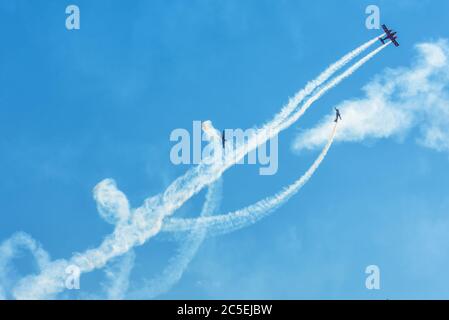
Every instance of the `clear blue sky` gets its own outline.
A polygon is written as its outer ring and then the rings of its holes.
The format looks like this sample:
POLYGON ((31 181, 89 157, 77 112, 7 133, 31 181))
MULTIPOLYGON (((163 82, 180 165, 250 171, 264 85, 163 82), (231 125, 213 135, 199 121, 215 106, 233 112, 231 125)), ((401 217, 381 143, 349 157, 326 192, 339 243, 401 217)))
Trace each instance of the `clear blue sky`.
MULTIPOLYGON (((211 119, 218 128, 245 128, 265 122, 300 88, 332 62, 379 32, 365 29, 365 7, 374 1, 139 1, 74 1, 81 9, 81 30, 65 30, 65 8, 70 2, 6 0, 0 3, 0 147, 1 241, 21 229, 40 241, 53 258, 69 258, 73 252, 97 246, 113 228, 98 217, 91 189, 104 178, 114 178, 136 208, 149 195, 163 191, 170 182, 190 167, 171 165, 169 133, 176 128, 191 128, 193 120, 211 119)), ((179 283, 164 298, 449 298, 449 187, 448 154, 421 147, 410 136, 400 142, 394 139, 334 145, 322 166, 302 191, 274 214, 253 226, 228 235, 206 240, 179 283), (381 270, 381 291, 365 290, 365 266, 377 264, 381 270)), ((291 143, 299 129, 311 127, 337 103, 361 95, 361 87, 383 69, 409 65, 416 53, 413 47, 416 43, 448 37, 448 1, 404 1, 376 1, 381 10, 381 20, 399 31, 400 48, 389 47, 355 74, 320 100, 302 119, 279 138, 279 172, 274 176, 259 176, 257 166, 237 166, 224 174, 224 201, 221 212, 237 209, 275 192, 304 172, 316 155, 314 151, 296 155, 291 152, 291 143)), ((131 278, 133 283, 160 273, 178 244, 155 238, 136 250, 136 264, 131 278)), ((81 277, 82 291, 96 292, 103 277, 101 270, 81 277)), ((203 192, 180 209, 181 216, 199 212, 204 198, 203 192)), ((24 255, 15 264, 18 273, 26 274, 34 269, 24 255)))

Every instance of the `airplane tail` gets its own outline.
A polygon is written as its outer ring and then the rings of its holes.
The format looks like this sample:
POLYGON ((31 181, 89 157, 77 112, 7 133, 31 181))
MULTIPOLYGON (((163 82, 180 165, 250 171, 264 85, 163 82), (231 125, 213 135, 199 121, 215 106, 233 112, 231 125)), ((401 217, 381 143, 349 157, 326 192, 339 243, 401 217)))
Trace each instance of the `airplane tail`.
POLYGON ((378 39, 383 43, 381 44, 385 44, 385 39, 381 38, 378 39))

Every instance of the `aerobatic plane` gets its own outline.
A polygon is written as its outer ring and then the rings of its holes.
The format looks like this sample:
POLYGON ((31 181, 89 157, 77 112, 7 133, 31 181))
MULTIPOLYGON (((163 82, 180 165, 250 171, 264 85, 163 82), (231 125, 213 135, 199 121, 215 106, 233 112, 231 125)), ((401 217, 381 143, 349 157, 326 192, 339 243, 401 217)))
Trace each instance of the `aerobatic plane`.
POLYGON ((335 122, 336 122, 337 124, 338 120, 342 120, 341 115, 339 109, 335 108, 336 112, 336 117, 334 121, 335 122))
POLYGON ((225 136, 225 130, 223 130, 222 133, 222 138, 221 136, 222 142, 222 146, 224 150, 225 148, 226 139, 225 136))
POLYGON ((384 23, 382 26, 382 27, 386 35, 385 38, 379 38, 379 40, 383 43, 381 44, 385 44, 385 41, 389 39, 397 48, 399 45, 399 44, 396 39, 397 39, 397 35, 396 37, 397 32, 393 32, 393 30, 389 29, 388 28, 384 23))

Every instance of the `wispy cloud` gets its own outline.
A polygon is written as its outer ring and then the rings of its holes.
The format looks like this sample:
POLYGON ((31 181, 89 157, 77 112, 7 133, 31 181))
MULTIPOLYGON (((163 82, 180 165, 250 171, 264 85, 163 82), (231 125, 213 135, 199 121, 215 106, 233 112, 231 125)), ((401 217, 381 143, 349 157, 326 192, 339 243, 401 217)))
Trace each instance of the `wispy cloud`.
MULTIPOLYGON (((344 101, 336 107, 341 110, 343 119, 336 137, 336 141, 349 141, 356 142, 371 138, 377 139, 395 137, 404 137, 412 128, 416 128, 420 131, 416 142, 426 147, 440 151, 449 151, 449 67, 448 63, 449 53, 449 48, 447 40, 440 40, 433 42, 420 43, 416 45, 417 55, 411 66, 385 70, 363 87, 364 97, 344 101)), ((296 138, 292 146, 295 151, 318 148, 326 142, 331 118, 335 115, 331 114, 323 118, 317 126, 301 133, 296 138)))

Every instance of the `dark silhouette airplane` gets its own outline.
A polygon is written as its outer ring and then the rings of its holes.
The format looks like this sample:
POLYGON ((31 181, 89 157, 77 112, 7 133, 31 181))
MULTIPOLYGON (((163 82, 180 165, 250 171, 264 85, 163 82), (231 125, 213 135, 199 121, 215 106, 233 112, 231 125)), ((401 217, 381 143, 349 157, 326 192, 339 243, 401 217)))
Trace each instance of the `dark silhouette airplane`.
POLYGON ((225 130, 223 130, 222 133, 222 138, 221 136, 222 140, 222 146, 224 150, 225 148, 226 139, 225 136, 225 130))
POLYGON ((393 30, 389 29, 388 28, 384 23, 382 26, 382 27, 386 35, 385 38, 379 38, 379 40, 383 43, 381 44, 385 44, 385 41, 389 39, 397 48, 399 45, 399 44, 396 39, 397 39, 397 35, 396 37, 397 32, 393 32, 393 30))
POLYGON ((334 121, 335 122, 336 122, 337 124, 338 120, 342 120, 341 115, 339 109, 335 108, 336 112, 336 117, 334 121))

